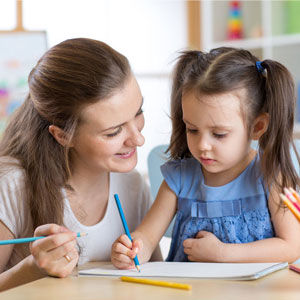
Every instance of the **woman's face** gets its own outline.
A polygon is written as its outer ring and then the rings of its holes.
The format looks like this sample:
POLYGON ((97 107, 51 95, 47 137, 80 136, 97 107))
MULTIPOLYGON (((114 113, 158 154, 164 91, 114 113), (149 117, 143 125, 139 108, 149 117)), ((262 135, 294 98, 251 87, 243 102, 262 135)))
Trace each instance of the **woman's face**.
POLYGON ((144 143, 144 138, 141 132, 144 126, 144 118, 142 109, 143 99, 138 85, 134 76, 131 76, 122 89, 116 91, 113 95, 94 104, 89 105, 82 110, 81 119, 82 121, 73 140, 71 150, 72 160, 72 164, 74 172, 79 169, 94 173, 98 173, 102 171, 115 172, 127 172, 132 170, 137 164, 137 146, 142 146, 144 143))

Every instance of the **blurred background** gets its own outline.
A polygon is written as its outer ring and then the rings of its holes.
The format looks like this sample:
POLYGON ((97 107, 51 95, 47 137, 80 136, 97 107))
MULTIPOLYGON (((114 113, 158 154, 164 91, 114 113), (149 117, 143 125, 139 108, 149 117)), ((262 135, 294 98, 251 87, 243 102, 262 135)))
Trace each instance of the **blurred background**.
MULTIPOLYGON (((3 131, 8 117, 24 99, 27 92, 27 76, 39 57, 49 48, 65 39, 77 37, 87 37, 104 41, 128 58, 139 83, 144 97, 144 111, 146 124, 143 132, 146 138, 145 144, 139 151, 139 160, 137 168, 143 175, 147 176, 147 158, 151 149, 160 144, 168 144, 170 135, 169 105, 171 73, 175 59, 181 50, 190 49, 208 50, 221 46, 230 46, 247 48, 261 59, 269 58, 277 60, 286 65, 292 73, 299 93, 300 88, 300 1, 273 1, 269 0, 219 1, 208 0, 198 1, 175 0, 6 0, 0 0, 0 136, 3 131)), ((295 136, 299 137, 300 110, 297 110, 295 136)))

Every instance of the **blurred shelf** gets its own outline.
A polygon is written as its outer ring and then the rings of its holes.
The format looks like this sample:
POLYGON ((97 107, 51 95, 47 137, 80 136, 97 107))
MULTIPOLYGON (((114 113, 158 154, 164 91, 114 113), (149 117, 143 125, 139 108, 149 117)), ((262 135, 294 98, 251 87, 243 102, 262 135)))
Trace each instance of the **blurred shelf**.
POLYGON ((287 35, 281 35, 273 36, 266 38, 260 37, 262 38, 237 39, 239 40, 226 40, 218 42, 215 42, 211 43, 211 48, 224 47, 228 47, 245 48, 250 50, 252 49, 256 49, 265 47, 288 46, 293 46, 299 44, 300 46, 300 34, 289 34, 287 35))

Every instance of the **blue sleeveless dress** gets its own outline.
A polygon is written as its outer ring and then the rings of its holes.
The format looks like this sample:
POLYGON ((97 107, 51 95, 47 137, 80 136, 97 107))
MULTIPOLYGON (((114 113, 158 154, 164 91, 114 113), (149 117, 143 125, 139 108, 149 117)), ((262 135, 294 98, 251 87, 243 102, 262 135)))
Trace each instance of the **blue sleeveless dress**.
POLYGON ((188 261, 187 256, 183 250, 183 241, 188 238, 194 238, 201 229, 212 233, 224 243, 246 243, 264 239, 274 237, 274 232, 267 203, 269 192, 265 189, 259 166, 259 158, 257 155, 242 173, 235 179, 231 182, 223 186, 213 187, 205 185, 201 165, 196 159, 192 158, 170 161, 161 166, 161 171, 166 182, 177 196, 177 212, 172 234, 172 241, 167 261, 188 261))

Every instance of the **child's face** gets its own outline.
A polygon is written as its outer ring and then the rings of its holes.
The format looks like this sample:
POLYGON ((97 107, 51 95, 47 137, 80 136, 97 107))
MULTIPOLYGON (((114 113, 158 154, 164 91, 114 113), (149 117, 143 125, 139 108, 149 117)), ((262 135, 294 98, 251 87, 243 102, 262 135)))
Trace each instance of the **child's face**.
POLYGON ((221 185, 227 183, 235 178, 243 169, 244 164, 250 154, 250 142, 248 138, 247 131, 241 115, 240 104, 240 100, 235 94, 231 93, 210 96, 204 95, 197 99, 193 93, 187 93, 182 97, 183 120, 186 125, 188 147, 192 155, 201 163, 203 172, 205 179, 212 179, 211 184, 215 181, 221 185))
POLYGON ((126 172, 130 171, 136 166, 137 160, 137 151, 136 147, 144 145, 144 138, 141 132, 144 126, 144 118, 142 109, 143 99, 138 85, 133 75, 123 88, 123 89, 117 92, 110 97, 88 106, 83 110, 81 115, 83 120, 74 139, 73 143, 72 156, 75 172, 78 167, 85 169, 89 172, 99 173, 99 171, 126 172))

